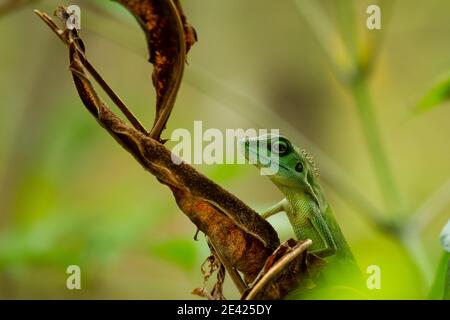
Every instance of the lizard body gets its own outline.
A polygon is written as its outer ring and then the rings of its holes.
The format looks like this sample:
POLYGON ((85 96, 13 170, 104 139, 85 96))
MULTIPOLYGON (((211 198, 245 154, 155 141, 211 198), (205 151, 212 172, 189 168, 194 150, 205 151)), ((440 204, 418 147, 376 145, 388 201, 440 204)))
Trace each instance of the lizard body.
POLYGON ((340 274, 344 271, 360 277, 360 272, 352 253, 336 220, 332 209, 326 200, 318 178, 317 170, 310 156, 304 151, 294 145, 284 137, 276 135, 264 135, 254 138, 246 138, 241 141, 241 147, 247 159, 254 161, 254 165, 259 168, 265 168, 276 163, 277 170, 272 174, 268 176, 283 194, 285 198, 275 205, 266 210, 262 215, 265 219, 280 212, 286 213, 297 239, 299 240, 312 239, 312 244, 308 249, 308 251, 322 258, 326 258, 331 263, 333 271, 340 274))

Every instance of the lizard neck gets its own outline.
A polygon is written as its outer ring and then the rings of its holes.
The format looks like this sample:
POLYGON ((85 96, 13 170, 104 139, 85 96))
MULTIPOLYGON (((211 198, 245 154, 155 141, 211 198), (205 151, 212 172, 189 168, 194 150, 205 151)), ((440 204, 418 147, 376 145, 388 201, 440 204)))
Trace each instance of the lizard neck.
POLYGON ((307 192, 304 188, 296 187, 291 187, 280 185, 278 187, 280 191, 284 194, 286 198, 291 205, 293 207, 294 211, 303 213, 308 214, 311 209, 311 206, 305 206, 304 204, 312 201, 316 202, 317 206, 321 212, 325 211, 327 207, 327 203, 323 195, 321 190, 308 190, 307 192))

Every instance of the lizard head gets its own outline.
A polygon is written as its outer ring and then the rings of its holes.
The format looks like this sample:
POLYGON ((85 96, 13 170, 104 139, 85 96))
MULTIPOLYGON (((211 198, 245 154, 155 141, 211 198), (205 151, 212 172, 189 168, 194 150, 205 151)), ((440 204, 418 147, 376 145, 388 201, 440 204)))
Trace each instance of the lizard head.
POLYGON ((242 151, 246 159, 259 168, 264 168, 268 167, 277 169, 268 177, 279 187, 301 189, 315 197, 319 192, 318 173, 313 161, 307 152, 294 145, 285 137, 271 134, 267 134, 252 138, 245 138, 240 141, 242 151))

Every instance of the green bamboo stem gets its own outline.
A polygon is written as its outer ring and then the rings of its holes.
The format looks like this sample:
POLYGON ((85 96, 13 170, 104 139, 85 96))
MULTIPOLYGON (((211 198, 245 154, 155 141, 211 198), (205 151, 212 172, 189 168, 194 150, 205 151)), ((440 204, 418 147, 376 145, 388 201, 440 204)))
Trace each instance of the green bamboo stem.
POLYGON ((369 93, 368 86, 366 78, 363 76, 351 83, 351 91, 356 104, 360 121, 368 148, 373 167, 374 167, 380 188, 386 204, 386 208, 391 212, 397 210, 401 207, 400 200, 400 194, 397 188, 381 139, 380 131, 375 116, 373 103, 369 93))
POLYGON ((408 254, 415 263, 418 268, 422 273, 423 281, 426 287, 430 286, 432 282, 433 273, 433 269, 431 265, 425 249, 419 235, 417 233, 406 230, 401 234, 399 239, 408 254))
MULTIPOLYGON (((391 212, 397 213, 402 207, 401 199, 382 143, 380 131, 377 123, 372 100, 369 92, 368 85, 365 75, 363 74, 350 85, 353 96, 357 107, 358 113, 370 156, 387 209, 391 212)), ((430 284, 432 277, 432 270, 424 248, 419 238, 419 234, 414 232, 405 227, 395 230, 399 239, 405 248, 409 255, 415 262, 423 274, 423 280, 426 285, 430 284)))

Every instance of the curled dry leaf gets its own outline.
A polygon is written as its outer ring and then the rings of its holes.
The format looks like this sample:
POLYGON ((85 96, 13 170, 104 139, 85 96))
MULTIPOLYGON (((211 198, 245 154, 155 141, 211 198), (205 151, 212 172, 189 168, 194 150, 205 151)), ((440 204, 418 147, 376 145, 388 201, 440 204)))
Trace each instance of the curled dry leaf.
POLYGON ((193 27, 189 25, 178 0, 117 0, 135 16, 146 36, 150 55, 149 61, 153 64, 154 68, 152 77, 157 96, 156 107, 156 115, 152 131, 150 133, 151 137, 160 141, 165 141, 160 139, 161 132, 165 127, 175 102, 176 96, 182 79, 187 52, 196 41, 196 33, 193 27))
POLYGON ((213 182, 186 163, 177 164, 179 159, 160 143, 143 132, 129 126, 110 110, 99 97, 88 77, 86 69, 92 74, 96 74, 95 79, 103 81, 84 55, 84 47, 76 30, 71 31, 59 29, 49 16, 44 13, 36 12, 70 49, 70 69, 79 95, 85 106, 103 128, 140 163, 143 167, 160 181, 171 189, 180 208, 201 231, 206 234, 209 240, 215 249, 233 269, 229 270, 226 264, 227 270, 232 274, 235 268, 243 274, 246 282, 250 283, 256 277, 268 256, 280 245, 278 237, 273 227, 239 199, 213 182))
POLYGON ((209 255, 201 266, 201 271, 204 277, 203 287, 194 289, 192 293, 201 297, 207 298, 209 300, 224 300, 225 298, 223 295, 223 285, 225 277, 225 269, 223 265, 219 259, 214 254, 209 255), (206 285, 209 279, 217 271, 217 278, 212 290, 210 292, 206 289, 206 285))
POLYGON ((248 300, 281 299, 293 289, 306 288, 314 286, 314 281, 318 275, 318 271, 325 261, 307 252, 307 248, 312 244, 312 240, 300 241, 290 239, 284 243, 268 258, 261 271, 248 290, 243 294, 242 299, 248 300))

